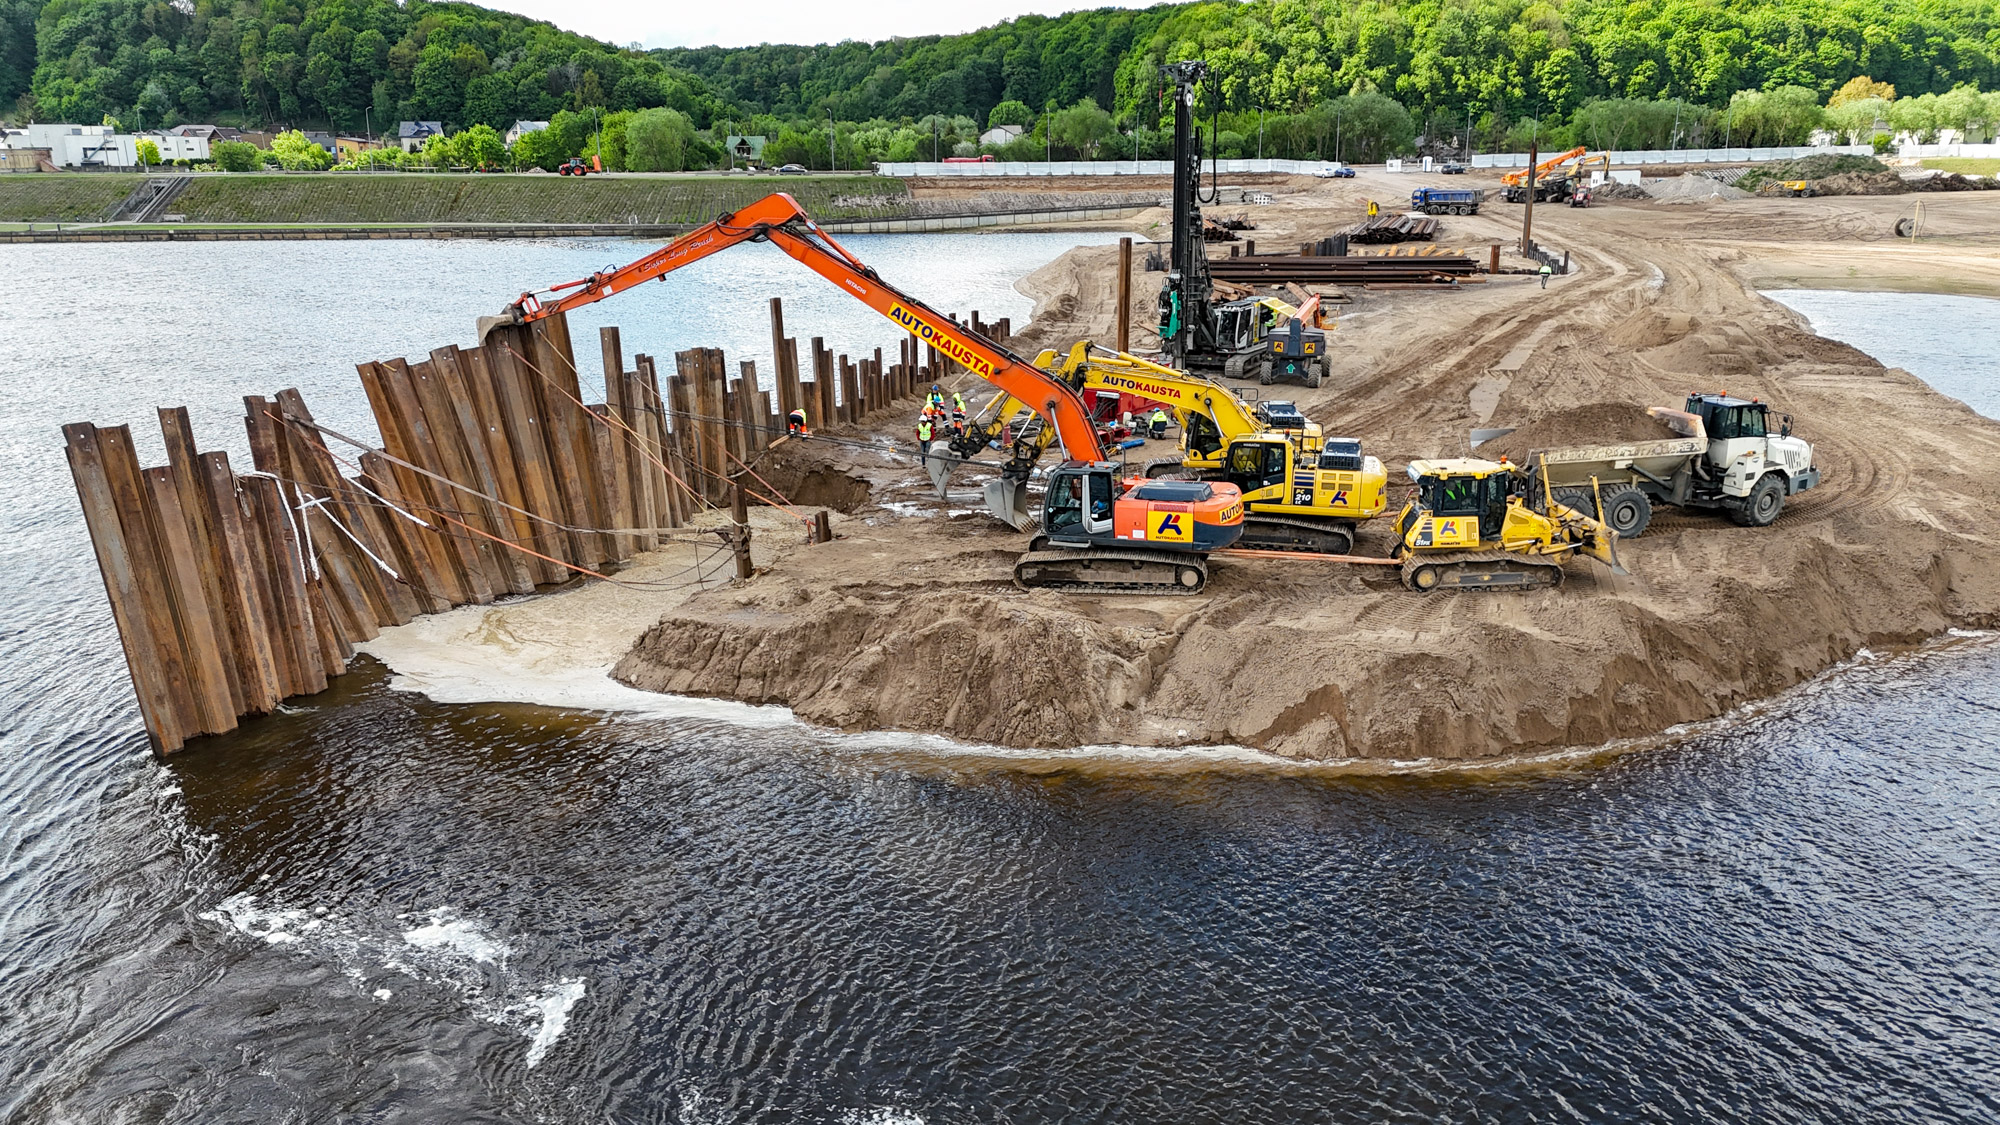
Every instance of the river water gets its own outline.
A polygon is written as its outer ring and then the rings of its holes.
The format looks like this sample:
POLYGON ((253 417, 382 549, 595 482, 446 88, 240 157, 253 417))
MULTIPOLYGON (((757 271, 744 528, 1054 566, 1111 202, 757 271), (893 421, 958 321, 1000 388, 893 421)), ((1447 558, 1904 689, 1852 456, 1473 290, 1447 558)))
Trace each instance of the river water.
MULTIPOLYGON (((10 248, 16 291, 60 298, 0 306, 0 482, 0 600, 0 1121, 998 1122, 1003 1121, 1993 1121, 2000 1109, 2000 645, 1974 635, 1862 658, 1762 707, 1640 748, 1503 769, 1380 775, 1143 757, 1044 762, 701 716, 585 714, 513 705, 447 706, 387 689, 387 674, 366 661, 328 692, 159 764, 147 754, 59 450, 61 421, 149 422, 154 403, 188 403, 206 443, 238 448, 236 396, 298 384, 329 425, 366 428, 349 361, 431 347, 528 282, 563 279, 637 250, 618 244, 302 243, 10 248), (360 278, 352 295, 325 288, 337 272, 360 278)), ((862 254, 944 307, 1024 317, 1005 283, 1074 240, 1055 236, 853 240, 862 254)), ((714 343, 753 355, 785 261, 752 276, 716 275, 605 311, 636 350, 714 343)), ((894 337, 829 305, 810 317, 799 300, 793 330, 871 347, 894 337)), ((1986 349, 1967 370, 1918 370, 1936 382, 1994 370, 1996 318, 1984 308, 1986 349)))

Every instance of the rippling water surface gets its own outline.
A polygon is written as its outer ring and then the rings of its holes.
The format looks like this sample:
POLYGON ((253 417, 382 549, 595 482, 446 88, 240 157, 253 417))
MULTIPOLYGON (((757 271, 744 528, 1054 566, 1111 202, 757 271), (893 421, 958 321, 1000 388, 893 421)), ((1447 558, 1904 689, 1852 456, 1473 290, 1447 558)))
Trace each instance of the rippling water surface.
MULTIPOLYGON (((94 279, 68 307, 0 307, 5 620, 0 620, 0 1119, 11 1121, 1714 1121, 1993 1121, 2000 1103, 2000 644, 1976 635, 1863 659, 1754 712, 1633 751, 1500 770, 1382 776, 1155 759, 1035 762, 806 729, 434 703, 391 690, 366 660, 325 694, 160 764, 146 754, 53 429, 75 418, 146 420, 152 403, 189 401, 213 442, 243 394, 298 382, 321 413, 361 424, 346 362, 450 339, 497 292, 631 249, 594 245, 322 244, 177 247, 30 248, 23 293, 94 279), (370 267, 352 298, 297 281, 335 264, 370 267), (194 360, 149 333, 178 310, 194 360)), ((908 240, 863 246, 894 277, 942 254, 966 275, 1026 271, 1062 244, 908 240)), ((762 309, 701 291, 674 291, 681 315, 714 325, 739 317, 753 355, 762 309)), ((727 340, 710 333, 656 343, 634 306, 604 310, 645 351, 727 340)), ((1023 316, 994 289, 946 305, 1023 316)), ((852 347, 894 339, 856 320, 852 347)))

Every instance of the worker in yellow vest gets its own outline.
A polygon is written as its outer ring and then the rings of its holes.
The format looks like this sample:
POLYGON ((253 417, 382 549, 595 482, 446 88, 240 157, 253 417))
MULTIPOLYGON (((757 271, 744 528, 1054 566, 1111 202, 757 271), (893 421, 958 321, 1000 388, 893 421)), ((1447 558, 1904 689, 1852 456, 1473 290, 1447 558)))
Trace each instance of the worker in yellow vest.
POLYGON ((936 431, 933 422, 928 412, 919 418, 916 428, 916 434, 921 453, 927 457, 936 431))

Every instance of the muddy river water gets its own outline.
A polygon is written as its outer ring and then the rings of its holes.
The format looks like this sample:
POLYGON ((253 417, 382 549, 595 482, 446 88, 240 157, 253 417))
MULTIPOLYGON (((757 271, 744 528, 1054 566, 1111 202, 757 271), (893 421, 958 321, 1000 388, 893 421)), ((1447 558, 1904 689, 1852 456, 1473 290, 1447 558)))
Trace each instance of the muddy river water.
MULTIPOLYGON (((392 690, 367 660, 328 692, 162 764, 148 756, 60 452, 59 423, 133 421, 150 456, 152 405, 187 403, 206 442, 240 448, 239 395, 297 384, 329 425, 364 426, 350 362, 435 347, 525 281, 574 277, 638 249, 624 244, 305 243, 9 248, 16 293, 60 296, 0 306, 0 929, 0 1121, 996 1122, 1001 1121, 1990 1121, 2000 1116, 2000 643, 1974 634, 1862 657, 1773 702, 1639 747, 1506 768, 1382 775, 1147 756, 1041 761, 701 713, 616 716, 503 705, 442 705, 392 690)), ((753 358, 767 336, 761 298, 795 291, 791 329, 853 349, 894 340, 765 260, 763 274, 695 279, 578 324, 623 323, 629 351, 716 344, 753 358)), ((862 254, 946 306, 1024 318, 1027 304, 1005 286, 1077 236, 855 240, 862 254)), ((1846 311, 1799 304, 1820 329, 1909 367, 1985 411, 1996 361, 1996 305, 1977 301, 1958 357, 1903 358, 1924 321, 1871 295, 1846 311)))

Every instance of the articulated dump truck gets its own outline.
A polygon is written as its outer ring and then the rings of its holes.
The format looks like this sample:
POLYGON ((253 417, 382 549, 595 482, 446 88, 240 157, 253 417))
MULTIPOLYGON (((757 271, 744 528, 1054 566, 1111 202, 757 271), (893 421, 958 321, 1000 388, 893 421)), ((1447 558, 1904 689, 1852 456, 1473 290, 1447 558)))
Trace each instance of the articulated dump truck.
POLYGON ((1724 510, 1738 525, 1764 527, 1778 519, 1787 498, 1820 484, 1812 444, 1791 435, 1789 416, 1783 416, 1775 434, 1768 425, 1768 404, 1718 394, 1690 394, 1682 410, 1654 406, 1647 411, 1681 436, 1672 438, 1532 452, 1525 468, 1534 480, 1533 495, 1549 494, 1556 503, 1595 516, 1625 540, 1639 536, 1649 524, 1655 503, 1724 510))

